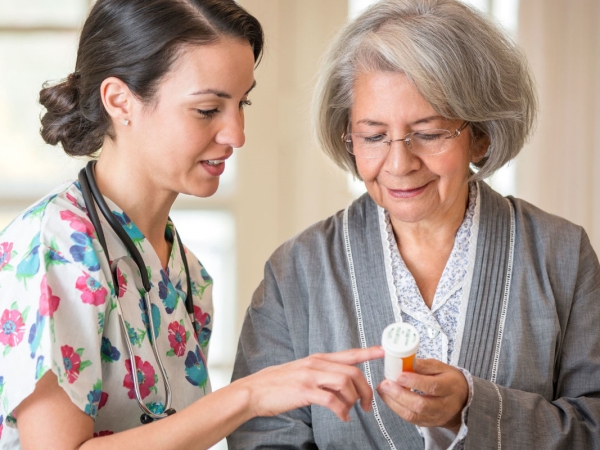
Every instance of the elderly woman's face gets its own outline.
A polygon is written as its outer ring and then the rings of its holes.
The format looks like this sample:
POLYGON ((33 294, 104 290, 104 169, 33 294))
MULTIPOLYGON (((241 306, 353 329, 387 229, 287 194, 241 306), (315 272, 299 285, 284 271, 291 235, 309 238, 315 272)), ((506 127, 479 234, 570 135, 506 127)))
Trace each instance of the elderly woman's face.
MULTIPOLYGON (((471 157, 470 133, 466 130, 457 137, 447 140, 448 150, 440 154, 419 157, 412 153, 402 141, 393 142, 387 154, 376 158, 356 158, 357 167, 370 195, 378 205, 389 211, 393 226, 399 225, 398 221, 404 223, 438 224, 443 221, 463 216, 467 204, 469 168, 471 157)), ((440 116, 402 73, 374 72, 359 75, 354 86, 354 103, 351 110, 352 132, 367 132, 375 134, 387 134, 386 139, 400 139, 410 132, 433 129, 446 129, 452 132, 461 126, 462 121, 448 120, 440 116)))

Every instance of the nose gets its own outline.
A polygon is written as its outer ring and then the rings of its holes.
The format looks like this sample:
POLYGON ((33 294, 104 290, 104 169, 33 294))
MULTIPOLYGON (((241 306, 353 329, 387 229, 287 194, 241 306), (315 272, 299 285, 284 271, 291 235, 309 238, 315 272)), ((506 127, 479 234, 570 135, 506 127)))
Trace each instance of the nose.
POLYGON ((239 148, 243 146, 245 142, 244 121, 244 115, 243 110, 240 110, 238 114, 234 113, 230 116, 225 117, 221 128, 217 134, 216 138, 216 142, 220 144, 227 145, 234 148, 239 148))
POLYGON ((401 138, 390 142, 390 147, 384 163, 384 169, 395 176, 401 176, 420 169, 422 165, 422 160, 411 151, 407 142, 401 138))

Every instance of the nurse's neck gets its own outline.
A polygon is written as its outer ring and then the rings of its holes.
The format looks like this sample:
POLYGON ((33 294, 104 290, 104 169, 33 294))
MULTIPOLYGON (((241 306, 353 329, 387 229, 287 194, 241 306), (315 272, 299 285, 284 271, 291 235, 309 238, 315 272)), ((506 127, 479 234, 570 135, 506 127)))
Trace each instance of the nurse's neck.
POLYGON ((159 185, 160 180, 155 180, 151 172, 143 160, 137 159, 134 152, 129 152, 117 148, 110 139, 106 139, 101 154, 95 167, 95 173, 98 186, 103 195, 124 211, 143 234, 155 250, 163 268, 167 266, 171 251, 171 245, 165 238, 165 229, 170 209, 177 197, 177 193, 161 189, 159 185))

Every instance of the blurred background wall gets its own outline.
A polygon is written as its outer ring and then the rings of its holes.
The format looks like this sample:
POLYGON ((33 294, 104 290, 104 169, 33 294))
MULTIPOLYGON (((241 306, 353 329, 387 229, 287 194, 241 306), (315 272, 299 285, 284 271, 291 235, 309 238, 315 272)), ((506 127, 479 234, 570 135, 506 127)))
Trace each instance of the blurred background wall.
MULTIPOLYGON (((277 246, 309 225, 346 207, 364 189, 334 166, 324 157, 312 140, 309 125, 310 96, 321 55, 332 36, 348 20, 370 4, 372 0, 239 0, 264 26, 267 40, 264 58, 256 72, 257 86, 250 97, 254 105, 247 110, 247 143, 229 163, 218 193, 210 199, 181 197, 171 213, 185 242, 206 266, 214 279, 215 322, 209 362, 213 387, 220 387, 229 381, 241 322, 252 294, 262 277, 263 264, 277 246)), ((516 160, 488 181, 501 193, 520 197, 585 227, 596 250, 600 251, 600 69, 600 0, 463 0, 495 18, 525 50, 537 80, 541 108, 536 133, 516 160)), ((85 161, 66 158, 60 149, 46 146, 38 135, 40 111, 36 98, 43 81, 64 79, 74 68, 78 31, 93 0, 0 0, 0 230, 19 212, 62 181, 73 178, 85 161)), ((227 448, 223 442, 216 448, 227 448)))

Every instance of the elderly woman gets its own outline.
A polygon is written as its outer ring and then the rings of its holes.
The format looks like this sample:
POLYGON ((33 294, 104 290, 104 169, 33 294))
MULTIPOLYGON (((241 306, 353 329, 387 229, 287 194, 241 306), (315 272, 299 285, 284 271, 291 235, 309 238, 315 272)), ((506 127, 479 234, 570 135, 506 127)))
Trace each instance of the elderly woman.
POLYGON ((363 180, 368 192, 335 216, 315 225, 281 246, 267 262, 264 279, 254 296, 243 327, 234 375, 235 379, 269 366, 313 354, 379 344, 384 327, 399 320, 416 326, 421 339, 415 373, 402 373, 396 381, 384 381, 382 360, 372 361, 360 366, 370 384, 377 389, 371 414, 354 407, 346 424, 321 406, 305 407, 277 417, 253 419, 230 436, 230 448, 321 448, 325 449, 502 448, 514 449, 600 448, 600 264, 583 229, 518 199, 502 197, 482 181, 516 156, 530 133, 535 114, 535 93, 526 62, 512 42, 484 17, 456 0, 386 0, 374 5, 340 33, 327 54, 316 94, 316 124, 320 141, 328 155, 341 167, 363 180))

